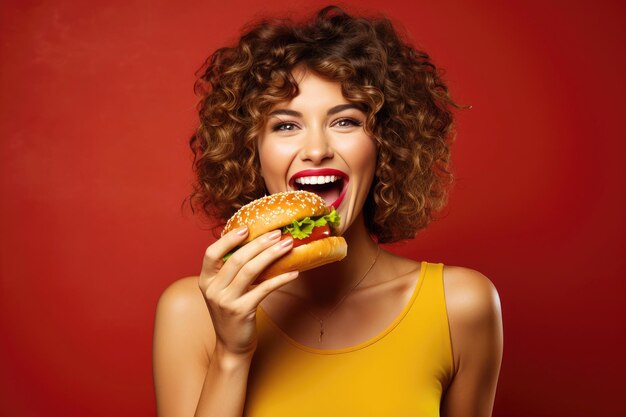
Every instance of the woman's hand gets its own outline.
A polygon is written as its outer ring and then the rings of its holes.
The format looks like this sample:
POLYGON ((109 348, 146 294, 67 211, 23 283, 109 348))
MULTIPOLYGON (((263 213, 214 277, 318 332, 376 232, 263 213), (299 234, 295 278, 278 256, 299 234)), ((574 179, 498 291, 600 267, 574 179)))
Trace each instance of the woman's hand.
POLYGON ((261 301, 273 291, 290 282, 298 276, 297 271, 280 275, 267 280, 254 287, 250 286, 260 273, 274 261, 288 252, 293 247, 293 238, 282 240, 280 230, 267 233, 246 244, 236 251, 227 261, 222 261, 225 255, 244 241, 248 233, 248 229, 244 227, 230 232, 208 247, 205 254, 199 284, 210 313, 216 336, 216 351, 238 355, 251 355, 256 348, 257 339, 256 326, 256 310, 261 301))

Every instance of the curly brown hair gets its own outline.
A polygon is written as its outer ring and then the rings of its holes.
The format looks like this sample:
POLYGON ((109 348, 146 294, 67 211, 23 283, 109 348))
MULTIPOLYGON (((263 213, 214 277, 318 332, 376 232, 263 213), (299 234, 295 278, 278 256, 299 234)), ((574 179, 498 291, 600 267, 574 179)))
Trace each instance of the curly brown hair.
POLYGON ((452 178, 449 168, 450 148, 453 132, 452 100, 439 72, 426 53, 412 47, 398 35, 390 21, 385 17, 367 18, 350 16, 337 6, 327 6, 310 19, 300 22, 289 20, 265 20, 248 28, 235 46, 222 48, 212 54, 201 69, 194 89, 201 99, 198 108, 201 124, 189 142, 194 155, 194 170, 197 176, 190 199, 191 206, 214 218, 227 219, 243 205, 265 194, 265 185, 260 174, 256 139, 266 121, 266 116, 275 104, 290 100, 298 95, 298 86, 292 72, 296 66, 303 66, 323 77, 340 82, 344 98, 364 109, 366 116, 365 130, 377 143, 378 153, 375 177, 363 210, 367 229, 383 244, 413 237, 432 220, 434 213, 444 206, 452 178))

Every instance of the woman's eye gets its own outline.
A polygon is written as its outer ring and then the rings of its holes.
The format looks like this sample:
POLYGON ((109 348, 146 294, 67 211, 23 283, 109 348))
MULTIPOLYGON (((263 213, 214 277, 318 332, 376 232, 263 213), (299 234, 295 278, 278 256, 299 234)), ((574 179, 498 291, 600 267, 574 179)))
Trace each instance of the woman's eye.
POLYGON ((272 127, 272 131, 291 131, 295 130, 297 126, 293 123, 281 123, 277 124, 272 127))
POLYGON ((337 121, 334 125, 340 127, 346 127, 361 126, 362 122, 352 119, 347 118, 345 119, 341 119, 337 121))

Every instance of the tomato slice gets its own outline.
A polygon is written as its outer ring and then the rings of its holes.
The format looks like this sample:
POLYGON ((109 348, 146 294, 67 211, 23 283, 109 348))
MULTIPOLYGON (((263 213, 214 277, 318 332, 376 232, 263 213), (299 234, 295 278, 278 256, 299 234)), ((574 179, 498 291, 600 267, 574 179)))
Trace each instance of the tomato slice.
MULTIPOLYGON (((310 242, 328 237, 330 236, 330 227, 327 223, 327 225, 315 227, 313 229, 311 235, 303 239, 299 239, 295 238, 293 240, 293 248, 310 243, 310 242)), ((282 235, 281 240, 284 240, 291 235, 287 233, 282 235)))

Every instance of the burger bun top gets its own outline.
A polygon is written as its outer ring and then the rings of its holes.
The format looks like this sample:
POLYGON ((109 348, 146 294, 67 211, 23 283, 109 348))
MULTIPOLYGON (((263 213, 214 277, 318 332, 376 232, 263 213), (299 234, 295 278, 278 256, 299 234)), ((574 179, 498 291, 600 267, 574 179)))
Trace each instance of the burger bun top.
POLYGON ((244 226, 248 226, 249 232, 248 237, 242 244, 246 243, 267 232, 278 229, 300 219, 325 215, 330 211, 323 198, 313 193, 305 191, 290 191, 269 195, 253 201, 240 208, 228 221, 221 234, 222 236, 231 231, 244 226))

